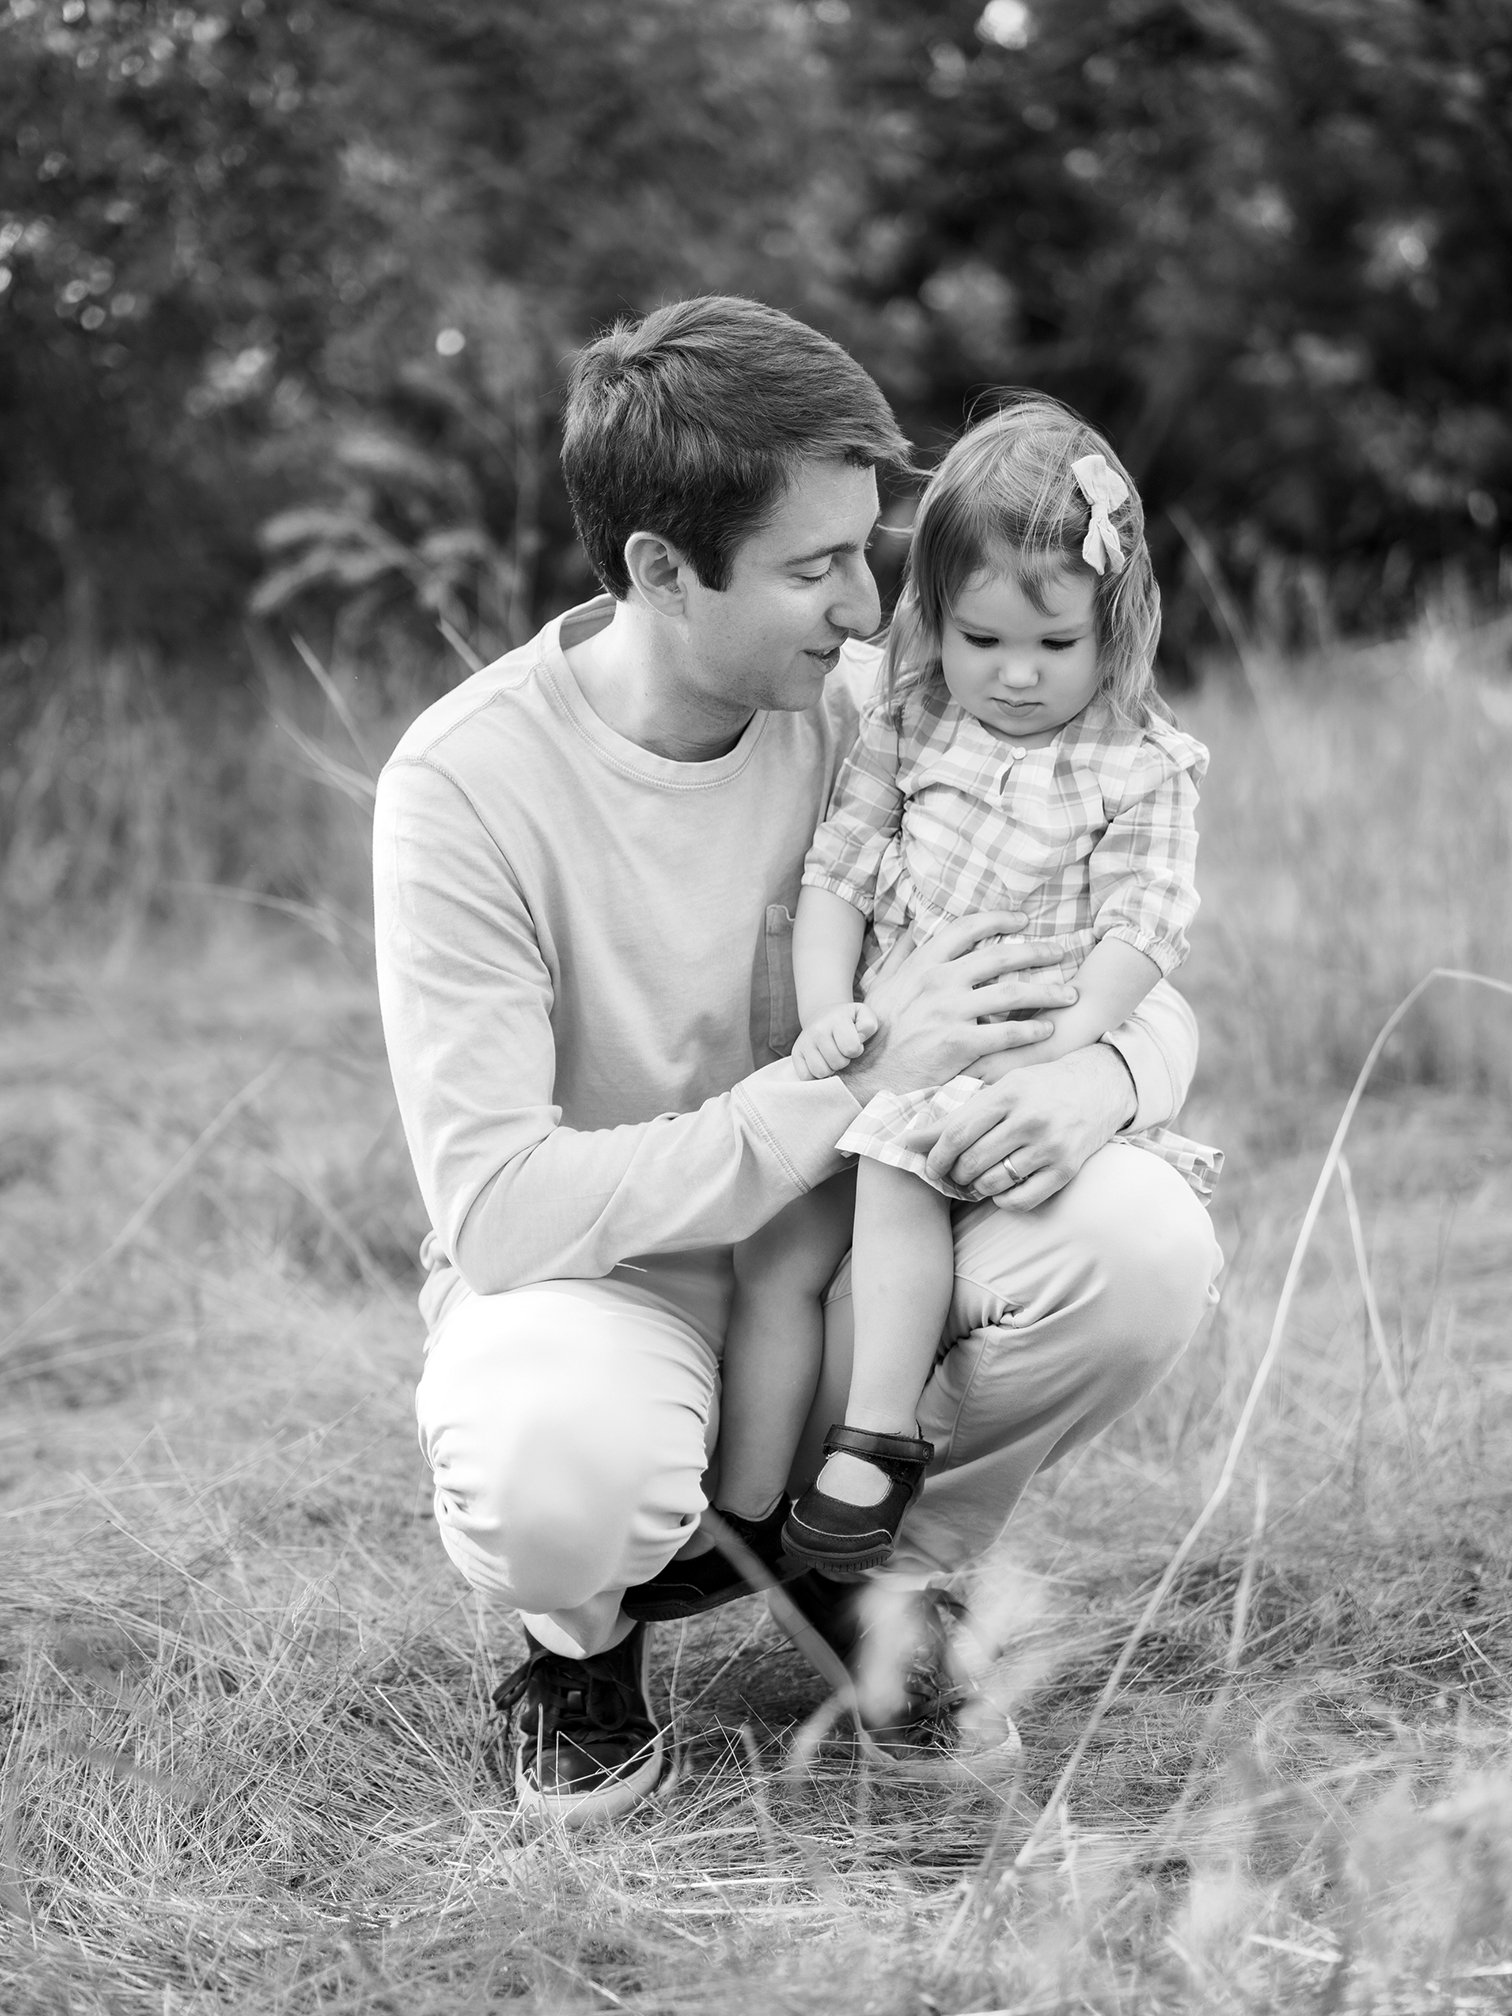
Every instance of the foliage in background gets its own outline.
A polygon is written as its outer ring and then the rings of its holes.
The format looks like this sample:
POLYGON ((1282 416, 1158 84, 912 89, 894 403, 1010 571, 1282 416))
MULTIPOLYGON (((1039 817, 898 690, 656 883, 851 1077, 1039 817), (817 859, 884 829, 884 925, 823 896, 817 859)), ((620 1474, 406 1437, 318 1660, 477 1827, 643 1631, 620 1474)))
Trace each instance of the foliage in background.
MULTIPOLYGON (((873 0, 821 11, 835 76, 882 136, 865 154, 867 226, 849 288, 916 335, 917 378, 905 401, 922 424, 948 427, 982 383, 1005 379, 1054 389, 1109 427, 1135 471, 1159 532, 1168 589, 1192 564, 1164 510, 1175 504, 1216 538, 1223 558, 1282 635, 1308 634, 1309 602, 1369 624, 1399 618, 1412 575, 1454 554, 1485 568, 1512 502, 1511 321, 1512 156, 1504 112, 1512 86, 1512 15, 1478 1, 1364 0, 1057 0, 1054 6, 873 0)), ((1178 629, 1199 602, 1176 596, 1178 629)))
POLYGON ((20 3, 0 25, 0 432, 0 568, 7 583, 3 621, 11 636, 33 632, 61 602, 75 642, 135 633, 180 646, 233 615, 256 556, 250 535, 258 509, 277 495, 259 475, 259 451, 296 384, 340 324, 342 283, 332 253, 350 229, 311 17, 248 5, 240 10, 20 3))
POLYGON ((1176 525, 1200 525, 1238 591, 1280 637, 1400 619, 1426 573, 1450 563, 1489 587, 1511 513, 1512 150, 1502 111, 1512 90, 1512 15, 1485 0, 856 0, 311 0, 290 9, 257 0, 9 0, 0 13, 0 611, 0 681, 31 686, 47 640, 230 638, 229 672, 245 665, 234 622, 255 587, 262 614, 345 628, 337 643, 430 648, 438 615, 490 651, 587 586, 555 470, 555 420, 563 358, 606 319, 697 288, 750 291, 825 326, 870 364, 926 447, 951 433, 972 398, 997 383, 1034 382, 1066 395, 1115 433, 1153 506, 1176 659, 1200 644, 1209 592, 1176 525))
POLYGON ((540 602, 587 585, 556 473, 555 419, 563 360, 600 321, 657 299, 712 286, 782 293, 761 242, 806 194, 824 111, 801 23, 744 0, 651 0, 445 0, 315 0, 302 8, 14 1, 0 18, 1 424, 11 447, 0 482, 1 559, 17 590, 0 620, 12 639, 34 633, 65 599, 72 632, 147 635, 173 646, 234 614, 262 569, 259 610, 358 601, 357 634, 379 617, 465 615, 484 649, 527 630, 540 602))

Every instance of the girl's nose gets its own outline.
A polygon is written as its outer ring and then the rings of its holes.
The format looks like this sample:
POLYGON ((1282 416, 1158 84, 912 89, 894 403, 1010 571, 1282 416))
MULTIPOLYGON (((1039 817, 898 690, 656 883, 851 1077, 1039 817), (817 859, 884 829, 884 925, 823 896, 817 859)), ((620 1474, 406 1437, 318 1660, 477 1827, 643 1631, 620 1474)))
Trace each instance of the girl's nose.
POLYGON ((1000 675, 1005 685, 1015 689, 1028 689, 1038 682, 1038 668, 1031 657, 1015 655, 1004 657, 1000 667, 1000 675))

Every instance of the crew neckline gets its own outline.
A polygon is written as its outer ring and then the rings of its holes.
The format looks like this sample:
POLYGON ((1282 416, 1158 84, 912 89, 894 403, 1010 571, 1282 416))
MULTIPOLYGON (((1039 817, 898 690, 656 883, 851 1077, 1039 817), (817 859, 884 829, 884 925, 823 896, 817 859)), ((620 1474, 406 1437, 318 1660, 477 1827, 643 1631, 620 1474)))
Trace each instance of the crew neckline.
POLYGON ((664 757, 623 736, 596 713, 580 687, 567 657, 564 637, 576 643, 602 626, 602 622, 589 620, 612 614, 613 599, 606 594, 565 611, 546 625, 539 636, 541 661, 550 693, 572 726, 610 766, 665 788, 702 789, 721 783, 743 771, 764 731, 767 713, 757 710, 733 746, 718 757, 693 762, 664 757))

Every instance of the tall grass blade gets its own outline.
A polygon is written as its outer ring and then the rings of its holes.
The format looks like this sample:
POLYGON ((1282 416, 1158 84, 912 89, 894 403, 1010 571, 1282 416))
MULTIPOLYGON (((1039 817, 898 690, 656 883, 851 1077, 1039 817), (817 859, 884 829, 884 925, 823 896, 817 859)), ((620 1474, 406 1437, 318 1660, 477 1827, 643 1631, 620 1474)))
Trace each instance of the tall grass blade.
POLYGON ((348 735, 370 779, 376 777, 377 767, 364 741, 350 708, 335 681, 299 632, 292 632, 291 640, 302 661, 316 681, 348 735))
POLYGON ((749 1723, 744 1721, 740 1724, 738 1735, 747 1760, 751 1797, 763 1853, 773 1879, 780 1879, 781 1869, 777 1851, 777 1840, 768 1797, 766 1779, 758 1745, 749 1723))
POLYGON ((471 674, 483 670, 485 661, 480 657, 463 634, 443 616, 437 615, 437 626, 443 638, 465 665, 471 674))
POLYGON ((183 893, 210 896, 288 917, 305 925, 334 950, 340 952, 345 949, 344 931, 374 944, 372 928, 349 910, 322 899, 318 902, 303 902, 229 884, 181 879, 173 880, 168 886, 183 893))
POLYGON ((896 1762, 876 1744, 862 1725, 854 1682, 844 1663, 797 1608, 760 1561, 712 1507, 707 1509, 701 1517, 715 1544, 753 1589, 764 1591, 775 1620, 832 1690, 831 1698, 809 1721, 824 1719, 825 1734, 842 1713, 853 1719, 859 1744, 866 1757, 893 1768, 896 1762))
POLYGON ((270 704, 270 714, 275 724, 300 753, 313 777, 340 792, 365 809, 370 809, 375 802, 376 790, 372 777, 341 762, 305 733, 278 708, 270 704))
POLYGON ((1437 981, 1446 980, 1482 986, 1512 997, 1512 984, 1473 972, 1436 966, 1419 980, 1388 1017, 1373 1042, 1355 1080, 1319 1174, 1284 1279, 1267 1345, 1250 1385, 1216 1486, 1174 1553, 1127 1639, 1054 1787, 1014 1861, 1014 1870, 1024 1870, 1032 1861, 1070 1787, 1146 1633, 1199 1540, 1227 1497, 1262 1396, 1282 1349, 1291 1308, 1321 1208, 1363 1093, 1387 1042, 1421 996, 1437 981))
POLYGON ((1341 1152, 1338 1162, 1338 1177, 1345 1204, 1353 1252, 1362 1291, 1369 1330, 1388 1390, 1397 1414, 1404 1442, 1415 1476, 1419 1467, 1417 1446, 1400 1381, 1391 1359, 1375 1294, 1363 1237, 1363 1230, 1347 1158, 1341 1152))
POLYGON ((1285 778, 1278 751, 1278 738, 1268 684, 1256 658, 1248 627, 1230 592, 1207 539, 1190 515, 1179 505, 1171 505, 1167 513, 1196 565, 1200 593, 1217 628, 1227 636, 1253 703, 1272 770, 1279 782, 1285 778))

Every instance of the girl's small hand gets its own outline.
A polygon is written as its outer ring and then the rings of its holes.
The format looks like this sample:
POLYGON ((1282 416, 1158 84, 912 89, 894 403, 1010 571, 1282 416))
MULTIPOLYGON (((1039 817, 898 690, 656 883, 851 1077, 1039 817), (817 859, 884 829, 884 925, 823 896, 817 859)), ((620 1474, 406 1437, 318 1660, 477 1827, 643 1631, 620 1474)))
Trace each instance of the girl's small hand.
POLYGON ((876 1033, 878 1022, 873 1010, 859 1002, 849 1002, 832 1008, 805 1027, 796 1041, 791 1054, 799 1079, 816 1080, 833 1075, 862 1055, 867 1040, 876 1033))

